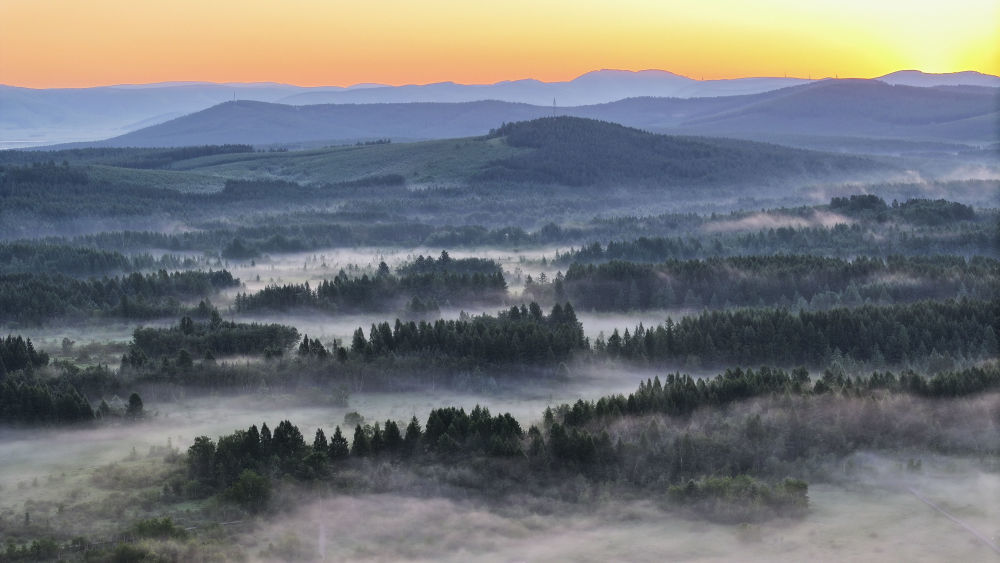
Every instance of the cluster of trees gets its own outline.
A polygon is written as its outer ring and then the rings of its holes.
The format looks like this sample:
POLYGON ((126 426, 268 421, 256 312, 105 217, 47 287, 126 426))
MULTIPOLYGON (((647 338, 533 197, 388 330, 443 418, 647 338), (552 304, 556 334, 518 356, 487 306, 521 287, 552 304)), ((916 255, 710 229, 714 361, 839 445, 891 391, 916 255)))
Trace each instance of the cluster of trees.
POLYGON ((36 350, 30 339, 19 335, 15 336, 9 334, 6 338, 0 339, 0 378, 9 372, 23 371, 30 371, 49 364, 49 356, 46 352, 36 350))
POLYGON ((338 425, 329 439, 321 428, 317 430, 311 443, 307 443, 300 429, 287 420, 281 421, 272 432, 266 423, 220 437, 216 442, 206 436, 197 437, 188 450, 187 465, 190 491, 196 496, 218 493, 253 510, 259 510, 267 501, 271 479, 286 474, 303 480, 321 477, 355 459, 373 458, 397 460, 460 455, 521 456, 521 440, 524 434, 518 422, 508 413, 492 416, 488 409, 477 405, 471 412, 455 408, 444 408, 432 410, 423 429, 415 416, 401 431, 401 425, 391 419, 371 425, 357 424, 350 442, 338 425))
POLYGON ((245 312, 265 309, 282 310, 297 308, 314 308, 332 311, 356 311, 397 309, 408 302, 418 308, 430 310, 437 309, 437 303, 474 303, 497 304, 506 297, 506 281, 498 267, 491 272, 454 272, 444 268, 437 269, 413 268, 400 269, 398 276, 392 274, 388 266, 382 261, 376 274, 351 277, 342 270, 331 280, 323 280, 313 291, 308 282, 301 284, 271 285, 253 294, 240 293, 236 296, 234 305, 237 311, 245 312))
POLYGON ((996 319, 1000 317, 1000 301, 963 300, 926 301, 905 305, 879 306, 867 305, 855 308, 793 312, 783 309, 747 309, 705 312, 647 329, 641 325, 621 335, 616 329, 607 339, 599 338, 594 345, 595 352, 609 357, 648 362, 681 361, 693 365, 732 365, 765 363, 820 366, 840 356, 877 364, 904 364, 911 360, 943 354, 953 358, 991 358, 997 353, 996 319))
POLYGON ((0 422, 23 424, 66 424, 90 421, 94 420, 95 414, 88 400, 74 388, 67 385, 53 385, 43 380, 36 378, 10 376, 0 380, 0 422))
POLYGON ((114 250, 105 250, 45 242, 0 242, 0 274, 49 272, 77 276, 94 276, 153 269, 191 269, 197 263, 189 258, 181 258, 170 254, 155 258, 149 253, 126 255, 114 250))
POLYGON ((223 320, 216 310, 212 310, 210 321, 198 322, 189 317, 183 317, 176 326, 165 328, 140 327, 135 330, 128 352, 122 357, 122 367, 141 368, 153 359, 178 356, 180 368, 191 368, 193 357, 211 357, 242 354, 259 355, 271 350, 284 351, 300 339, 296 328, 277 324, 239 323, 223 320))
POLYGON ((0 322, 12 322, 37 324, 63 317, 85 317, 97 315, 139 319, 146 319, 179 314, 182 309, 181 301, 208 297, 223 289, 238 286, 240 282, 227 271, 173 271, 160 270, 156 273, 144 274, 137 272, 124 276, 83 281, 63 275, 40 273, 0 274, 0 322))
POLYGON ((908 223, 922 225, 940 225, 960 221, 970 221, 976 218, 975 210, 969 206, 946 200, 913 199, 902 202, 894 201, 889 205, 881 198, 875 195, 868 194, 832 198, 829 207, 833 211, 854 217, 882 222, 892 219, 897 219, 908 223))
MULTIPOLYGON (((799 309, 826 309, 838 306, 855 306, 867 303, 888 304, 921 300, 969 297, 986 300, 996 298, 1000 284, 1000 260, 980 257, 966 259, 955 256, 914 257, 892 256, 885 258, 860 257, 850 260, 808 255, 768 255, 669 261, 656 265, 615 260, 600 264, 572 264, 554 291, 561 292, 555 299, 570 299, 578 308, 602 311, 623 311, 656 308, 717 308, 735 306, 776 306, 799 309)), ((546 288, 537 284, 531 288, 537 293, 546 288)))
POLYGON ((0 423, 35 425, 55 424, 59 425, 91 422, 95 420, 110 420, 114 418, 132 420, 143 418, 144 406, 141 398, 136 392, 130 395, 127 402, 121 402, 113 399, 111 404, 102 399, 97 408, 93 408, 89 400, 66 378, 44 378, 25 373, 18 373, 0 378, 0 423))
POLYGON ((529 306, 513 307, 494 316, 484 315, 470 317, 466 315, 457 320, 438 320, 432 323, 396 320, 393 328, 387 322, 371 326, 367 339, 360 326, 354 333, 351 345, 352 354, 368 359, 383 356, 418 356, 432 362, 461 360, 477 365, 497 365, 517 363, 532 364, 548 364, 568 359, 573 352, 588 348, 582 328, 571 305, 554 305, 549 315, 545 316, 538 304, 533 302, 529 306))
POLYGON ((453 259, 446 250, 443 250, 437 259, 431 256, 418 255, 415 259, 398 267, 397 273, 404 276, 433 274, 444 273, 493 275, 502 274, 502 268, 495 260, 473 257, 453 259))

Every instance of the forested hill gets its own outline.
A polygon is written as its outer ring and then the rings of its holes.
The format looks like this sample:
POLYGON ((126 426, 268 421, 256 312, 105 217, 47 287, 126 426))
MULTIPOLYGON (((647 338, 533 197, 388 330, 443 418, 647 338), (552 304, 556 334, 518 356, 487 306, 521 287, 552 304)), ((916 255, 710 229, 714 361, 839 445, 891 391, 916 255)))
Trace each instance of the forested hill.
POLYGON ((883 165, 867 158, 828 154, 754 142, 723 139, 658 135, 608 122, 572 117, 549 117, 507 124, 490 132, 490 137, 499 137, 512 147, 534 149, 492 163, 476 174, 475 179, 483 181, 523 182, 580 186, 619 183, 647 183, 652 185, 771 184, 795 178, 820 178, 835 174, 868 173, 884 169, 883 165))

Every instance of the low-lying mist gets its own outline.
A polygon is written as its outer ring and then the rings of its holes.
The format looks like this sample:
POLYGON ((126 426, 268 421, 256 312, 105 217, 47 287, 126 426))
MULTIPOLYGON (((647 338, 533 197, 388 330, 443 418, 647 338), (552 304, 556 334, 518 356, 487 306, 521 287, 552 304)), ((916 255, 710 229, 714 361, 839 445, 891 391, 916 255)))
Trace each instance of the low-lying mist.
POLYGON ((984 535, 1000 536, 1000 495, 1000 474, 981 472, 966 459, 945 457, 924 458, 922 474, 900 470, 901 460, 869 455, 865 457, 865 472, 855 472, 852 484, 822 484, 809 486, 811 512, 802 520, 780 519, 753 525, 725 525, 683 516, 654 500, 613 498, 613 491, 580 483, 578 502, 512 498, 497 504, 475 500, 394 494, 342 495, 311 502, 300 497, 288 511, 241 534, 240 543, 255 561, 294 560, 538 561, 545 560, 604 561, 614 560, 643 561, 684 560, 711 561, 843 561, 847 560, 986 561, 997 554, 966 529, 942 515, 909 491, 913 489, 984 535))

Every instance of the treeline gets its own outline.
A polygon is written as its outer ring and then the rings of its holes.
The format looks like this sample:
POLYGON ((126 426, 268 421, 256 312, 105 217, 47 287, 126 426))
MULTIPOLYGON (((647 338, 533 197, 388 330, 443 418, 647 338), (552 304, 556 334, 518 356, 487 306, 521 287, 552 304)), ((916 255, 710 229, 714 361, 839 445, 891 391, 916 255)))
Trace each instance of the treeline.
POLYGON ((685 366, 691 368, 754 364, 823 366, 847 372, 869 367, 915 368, 934 374, 997 356, 998 345, 995 324, 1000 305, 995 301, 949 300, 889 306, 866 306, 813 312, 766 309, 747 309, 707 312, 647 328, 642 326, 599 336, 592 344, 585 336, 571 304, 555 305, 547 316, 537 304, 511 308, 496 315, 462 316, 455 320, 381 322, 355 331, 349 343, 325 343, 298 335, 291 327, 225 324, 224 330, 211 330, 212 323, 183 322, 182 326, 165 329, 139 329, 121 365, 139 370, 143 379, 213 386, 235 385, 250 388, 260 385, 337 382, 355 389, 400 389, 427 380, 467 389, 487 389, 497 386, 495 377, 524 374, 532 370, 555 370, 566 376, 575 364, 611 361, 654 366, 685 366), (216 354, 261 354, 274 362, 246 367, 214 364, 216 354), (296 341, 299 347, 294 359, 283 358, 296 341))
POLYGON ((368 361, 379 357, 416 356, 434 364, 446 362, 456 365, 468 364, 472 366, 522 364, 544 365, 569 359, 574 352, 585 350, 589 347, 571 304, 554 305, 549 315, 545 315, 535 302, 529 306, 513 307, 496 315, 464 316, 457 320, 438 320, 432 323, 397 320, 393 328, 386 322, 371 327, 367 339, 361 327, 356 330, 352 338, 351 353, 368 361))
POLYGON ((976 218, 975 210, 971 207, 960 203, 945 200, 913 199, 902 202, 893 201, 891 206, 878 196, 868 194, 832 198, 829 206, 830 210, 853 217, 882 222, 892 219, 899 219, 908 223, 920 225, 940 225, 960 221, 970 221, 976 218))
POLYGON ((240 313, 264 310, 286 310, 298 308, 314 308, 332 312, 383 311, 405 307, 415 313, 437 310, 440 304, 485 304, 494 305, 502 302, 506 296, 507 285, 502 272, 484 273, 454 273, 444 270, 414 273, 404 273, 395 277, 383 261, 377 274, 370 276, 350 277, 342 270, 331 280, 324 280, 312 290, 308 282, 301 284, 270 285, 253 294, 243 293, 236 295, 234 306, 240 313))
POLYGON ((69 149, 54 151, 0 151, 0 165, 30 165, 40 167, 44 166, 55 167, 56 163, 77 164, 97 164, 130 168, 160 168, 181 160, 221 154, 246 153, 254 152, 253 145, 233 144, 167 148, 103 147, 99 148, 69 149))
POLYGON ((924 256, 944 255, 1000 257, 997 247, 997 232, 995 226, 975 223, 968 226, 954 225, 929 231, 908 232, 890 229, 873 231, 860 224, 849 225, 839 224, 831 228, 815 227, 778 227, 749 232, 705 236, 649 237, 641 236, 632 240, 614 240, 602 245, 598 241, 559 256, 560 263, 595 263, 615 260, 659 263, 671 260, 750 255, 795 254, 852 258, 859 255, 888 257, 893 255, 924 256))
POLYGON ((404 276, 446 273, 459 274, 478 274, 489 275, 502 274, 502 268, 495 260, 475 257, 452 259, 448 252, 443 250, 437 259, 431 256, 419 255, 411 261, 400 265, 397 269, 398 274, 404 276))
POLYGON ((347 182, 306 187, 297 183, 280 180, 227 180, 222 190, 213 192, 185 191, 185 184, 192 178, 178 178, 177 184, 159 188, 144 181, 143 173, 122 168, 101 169, 99 174, 89 165, 56 165, 47 163, 33 166, 0 166, 0 203, 5 211, 52 219, 91 217, 111 217, 118 218, 166 214, 176 218, 219 217, 221 208, 231 212, 255 207, 268 202, 288 208, 300 207, 305 203, 368 194, 373 187, 404 189, 398 175, 369 177, 347 182))
POLYGON ((697 409, 723 407, 732 403, 762 396, 780 396, 784 394, 869 396, 876 392, 903 393, 937 399, 967 396, 1000 389, 1000 365, 993 363, 957 371, 948 371, 928 377, 907 370, 897 375, 890 371, 876 371, 867 376, 862 375, 852 376, 829 370, 813 381, 805 368, 796 368, 790 372, 765 366, 758 369, 731 368, 711 378, 698 378, 679 373, 668 374, 662 381, 659 377, 640 383, 638 390, 627 395, 611 395, 592 401, 579 400, 575 403, 547 410, 544 417, 548 425, 558 422, 571 427, 587 427, 595 421, 653 414, 676 416, 689 415, 697 409))
MULTIPOLYGON (((440 220, 433 224, 367 208, 383 206, 378 202, 347 201, 345 208, 364 206, 361 210, 331 212, 290 212, 262 219, 252 226, 240 226, 218 219, 218 212, 197 230, 171 234, 148 231, 112 231, 66 238, 55 237, 45 240, 50 244, 89 247, 112 251, 144 252, 153 247, 174 252, 193 251, 210 253, 236 260, 248 260, 269 253, 282 253, 351 246, 512 247, 555 244, 584 246, 558 257, 561 264, 622 260, 660 263, 668 260, 749 255, 784 254, 810 254, 836 257, 944 254, 999 257, 995 213, 979 212, 976 220, 907 229, 896 228, 894 223, 861 222, 830 227, 803 227, 751 228, 730 232, 706 230, 702 228, 713 221, 745 219, 746 213, 725 219, 687 214, 668 214, 652 217, 596 218, 584 224, 565 226, 548 223, 539 228, 520 226, 449 225, 440 220), (595 240, 611 240, 605 246, 595 240)), ((774 211, 780 214, 812 214, 819 208, 774 211)), ((412 212, 412 202, 402 202, 401 212, 412 212)), ((432 212, 440 214, 438 202, 432 212)))
POLYGON ((177 315, 183 308, 180 300, 207 298, 226 288, 238 286, 240 282, 227 271, 185 271, 169 272, 162 270, 146 275, 136 272, 126 276, 83 281, 63 275, 40 273, 0 274, 0 322, 13 322, 25 324, 40 324, 58 319, 106 316, 135 319, 146 319, 177 315))
POLYGON ((731 369, 711 379, 699 379, 677 373, 641 383, 637 392, 562 405, 546 411, 543 419, 551 437, 553 432, 582 435, 591 442, 608 430, 616 432, 620 476, 628 481, 650 485, 667 480, 671 496, 696 494, 706 476, 782 476, 816 467, 816 460, 839 459, 858 451, 883 449, 893 451, 911 447, 953 453, 969 453, 996 450, 995 432, 988 421, 971 420, 978 407, 945 398, 972 396, 1000 389, 1000 368, 995 363, 929 378, 910 372, 897 375, 885 371, 852 378, 828 371, 814 381, 801 367, 790 373, 767 367, 756 370, 731 369), (765 408, 750 408, 749 398, 756 398, 765 408), (920 403, 910 400, 913 395, 936 400, 920 403))
POLYGON ((18 242, 0 242, 0 274, 27 273, 58 273, 78 277, 96 276, 153 269, 189 269, 198 265, 195 260, 167 254, 157 258, 147 253, 126 255, 117 251, 42 242, 16 241, 18 242))
POLYGON ((528 373, 567 373, 561 363, 588 351, 588 343, 571 305, 555 305, 547 316, 535 305, 515 307, 495 315, 470 316, 466 314, 455 320, 381 322, 373 324, 367 334, 359 327, 348 343, 326 342, 305 335, 300 339, 295 328, 273 325, 223 323, 220 317, 206 324, 184 318, 180 325, 166 329, 141 328, 135 330, 132 342, 121 360, 122 371, 118 375, 102 372, 77 374, 77 378, 91 377, 90 387, 109 390, 123 375, 133 381, 217 388, 257 389, 261 387, 314 388, 335 384, 352 391, 413 389, 427 383, 471 391, 485 391, 498 388, 497 378, 511 378, 528 373), (215 357, 234 354, 263 356, 264 363, 217 362, 215 357))
POLYGON ((598 355, 654 364, 662 362, 684 362, 691 366, 713 366, 741 364, 824 365, 841 358, 887 365, 904 365, 911 361, 941 357, 944 362, 949 358, 984 359, 994 357, 998 349, 996 319, 1000 318, 1000 301, 963 300, 925 301, 907 305, 879 306, 867 305, 855 308, 793 312, 782 309, 750 309, 705 312, 646 329, 641 325, 622 334, 616 329, 608 338, 597 338, 593 349, 598 355))
POLYGON ((579 309, 603 311, 622 311, 661 308, 716 308, 736 306, 776 306, 798 309, 825 309, 866 304, 890 304, 928 299, 969 298, 985 300, 997 298, 1000 285, 1000 261, 981 257, 968 259, 952 256, 915 257, 892 256, 885 258, 860 257, 850 260, 807 255, 771 255, 668 261, 657 265, 616 260, 600 264, 572 264, 560 282, 549 287, 538 283, 528 286, 526 293, 539 300, 547 292, 557 293, 555 299, 572 301, 579 309))
MULTIPOLYGON (((220 437, 215 441, 206 436, 198 437, 188 449, 186 459, 186 481, 175 480, 163 486, 167 497, 201 498, 212 494, 225 501, 236 503, 252 513, 267 510, 276 478, 290 478, 302 481, 329 479, 347 470, 369 469, 366 460, 387 461, 410 468, 460 463, 475 474, 487 470, 493 478, 480 480, 479 488, 487 490, 498 486, 497 479, 508 492, 527 492, 574 473, 589 480, 605 481, 622 472, 622 454, 635 444, 612 446, 608 432, 602 432, 596 442, 589 434, 572 428, 568 433, 558 424, 552 424, 546 435, 536 426, 526 433, 509 413, 492 417, 488 409, 477 406, 470 412, 452 407, 431 410, 424 430, 414 416, 403 433, 395 420, 355 427, 350 442, 338 426, 329 440, 323 430, 318 428, 310 444, 297 426, 286 420, 280 422, 272 433, 266 423, 220 437)), ((709 477, 660 490, 634 481, 626 481, 682 508, 708 501, 713 505, 700 515, 729 520, 739 514, 739 521, 755 521, 777 516, 801 516, 808 507, 807 483, 789 478, 772 485, 745 475, 709 477)))
POLYGON ((133 333, 133 339, 128 351, 122 359, 122 367, 141 368, 150 361, 175 356, 181 353, 183 368, 191 368, 194 358, 236 355, 240 354, 257 355, 271 353, 281 354, 299 339, 298 331, 292 327, 277 324, 239 323, 223 320, 216 310, 212 310, 210 321, 198 322, 188 317, 182 318, 178 325, 168 328, 139 327, 133 333))
MULTIPOLYGON (((775 368, 731 369, 708 380, 678 374, 641 382, 637 392, 546 408, 540 425, 524 430, 510 414, 494 415, 479 405, 469 412, 453 407, 432 409, 423 427, 414 416, 406 425, 391 420, 371 425, 357 424, 351 434, 336 426, 330 438, 321 427, 309 440, 298 427, 285 419, 272 431, 265 424, 213 439, 198 437, 187 451, 185 478, 164 485, 165 495, 197 498, 214 495, 255 512, 267 509, 274 479, 287 478, 304 481, 331 478, 362 487, 372 479, 370 460, 404 469, 462 465, 470 472, 451 484, 501 494, 577 495, 560 487, 570 475, 578 482, 612 482, 684 510, 696 510, 699 517, 732 522, 750 522, 777 516, 800 516, 808 507, 808 484, 787 475, 816 473, 818 460, 838 460, 864 449, 928 447, 951 452, 980 451, 994 441, 989 435, 953 441, 945 439, 965 424, 970 429, 989 425, 989 421, 960 421, 958 414, 977 408, 945 401, 920 404, 896 399, 900 394, 942 399, 957 396, 948 389, 961 389, 960 395, 973 395, 1000 388, 1000 367, 992 365, 927 378, 913 373, 877 372, 868 377, 846 377, 828 372, 814 381, 802 367, 789 373, 775 368), (754 397, 770 408, 748 408, 744 402, 754 397), (908 410, 907 424, 889 423, 908 410)), ((447 475, 433 470, 420 473, 448 481, 447 475)))

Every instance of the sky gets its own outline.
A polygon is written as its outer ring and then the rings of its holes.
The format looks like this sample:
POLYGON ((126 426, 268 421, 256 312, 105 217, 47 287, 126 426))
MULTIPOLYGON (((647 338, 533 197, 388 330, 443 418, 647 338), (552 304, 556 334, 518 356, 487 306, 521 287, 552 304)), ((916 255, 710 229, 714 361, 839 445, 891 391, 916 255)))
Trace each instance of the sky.
POLYGON ((903 69, 943 72, 971 70, 1000 75, 1000 3, 995 0, 953 0, 945 3, 920 0, 615 0, 236 0, 0 0, 0 83, 34 88, 71 87, 170 81, 277 82, 309 86, 367 83, 420 84, 443 81, 482 83, 525 78, 559 82, 601 68, 667 70, 695 78, 713 79, 751 76, 872 77, 903 69))

